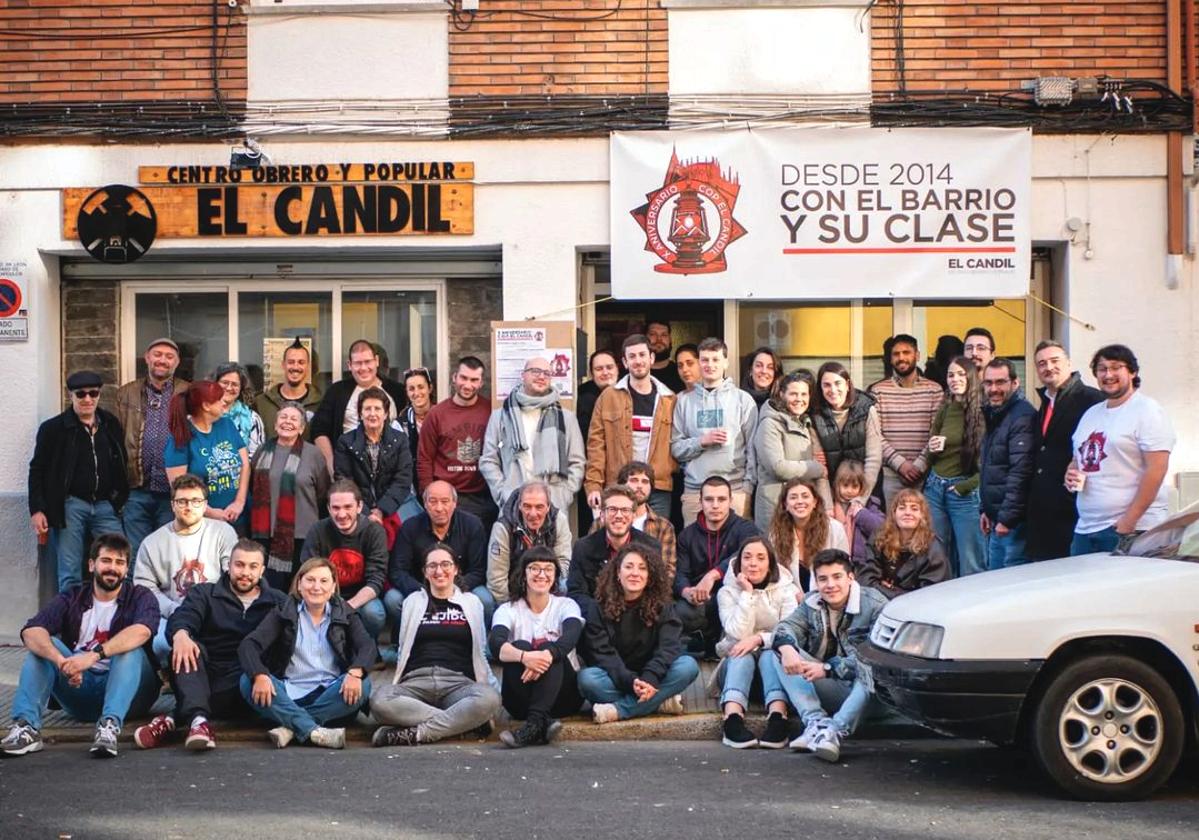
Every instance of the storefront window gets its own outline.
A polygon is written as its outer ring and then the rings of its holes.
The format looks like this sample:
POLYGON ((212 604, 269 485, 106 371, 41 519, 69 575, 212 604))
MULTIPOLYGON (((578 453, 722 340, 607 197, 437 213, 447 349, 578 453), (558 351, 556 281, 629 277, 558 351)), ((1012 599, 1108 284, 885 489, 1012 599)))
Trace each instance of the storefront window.
POLYGON ((858 385, 864 387, 883 377, 882 344, 892 333, 892 307, 888 301, 858 301, 792 304, 787 302, 759 303, 742 303, 739 307, 739 338, 741 357, 738 361, 739 374, 743 369, 753 348, 768 346, 779 355, 787 372, 806 367, 814 373, 826 361, 835 360, 845 364, 858 385))
MULTIPOLYGON (((333 309, 331 293, 275 292, 255 292, 243 291, 238 294, 239 359, 249 370, 257 392, 263 391, 265 378, 270 378, 270 371, 264 377, 264 367, 268 358, 274 360, 281 358, 280 345, 290 344, 297 337, 311 340, 313 378, 323 390, 331 381, 331 370, 340 364, 332 353, 332 340, 333 309)), ((268 388, 282 379, 275 370, 276 376, 264 385, 268 388)))
POLYGON ((437 322, 436 293, 432 291, 405 290, 399 291, 345 291, 341 294, 341 341, 339 371, 344 368, 349 346, 356 340, 364 338, 381 346, 387 357, 387 365, 380 368, 380 373, 398 380, 405 369, 412 367, 429 368, 433 382, 437 382, 437 322))
POLYGON ((1026 299, 1020 298, 971 302, 913 302, 912 334, 919 340, 922 358, 928 358, 934 354, 938 340, 942 335, 952 335, 962 339, 970 328, 979 327, 989 330, 996 340, 996 355, 1010 360, 1015 364, 1021 381, 1027 390, 1030 384, 1026 376, 1026 299))
POLYGON ((227 360, 229 355, 228 296, 225 292, 210 293, 139 293, 136 297, 135 313, 136 329, 136 375, 139 379, 147 374, 142 352, 149 342, 159 337, 168 337, 180 346, 181 360, 177 375, 190 381, 209 376, 217 364, 227 360))

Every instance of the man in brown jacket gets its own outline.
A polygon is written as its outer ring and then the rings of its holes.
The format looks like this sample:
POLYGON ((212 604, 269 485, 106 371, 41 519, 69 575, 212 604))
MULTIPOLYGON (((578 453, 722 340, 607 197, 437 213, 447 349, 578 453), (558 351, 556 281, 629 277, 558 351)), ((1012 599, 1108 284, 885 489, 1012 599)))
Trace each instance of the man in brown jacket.
POLYGON ((168 406, 172 396, 186 391, 190 383, 174 376, 180 361, 179 346, 169 338, 158 338, 149 343, 145 351, 146 377, 124 384, 117 391, 116 414, 122 426, 127 454, 126 466, 129 494, 122 516, 124 531, 131 544, 130 566, 136 557, 141 542, 150 533, 174 519, 170 499, 170 486, 166 476, 163 456, 168 435, 168 406))
POLYGON ((675 397, 671 390, 650 374, 654 357, 646 335, 634 334, 625 339, 622 346, 623 362, 630 373, 602 392, 596 402, 587 440, 587 462, 583 485, 592 509, 598 507, 602 488, 616 482, 620 469, 631 461, 644 461, 652 466, 656 478, 648 504, 661 517, 669 519, 672 476, 677 466, 669 450, 675 397))

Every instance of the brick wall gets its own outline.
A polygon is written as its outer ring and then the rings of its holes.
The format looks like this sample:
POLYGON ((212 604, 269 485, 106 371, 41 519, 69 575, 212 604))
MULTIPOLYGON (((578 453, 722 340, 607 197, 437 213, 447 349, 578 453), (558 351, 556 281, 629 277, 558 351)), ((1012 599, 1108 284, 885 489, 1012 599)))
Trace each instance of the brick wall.
POLYGON ((216 0, 5 0, 0 7, 0 103, 32 102, 47 104, 149 100, 212 100, 212 10, 217 9, 218 78, 224 100, 242 102, 246 95, 246 46, 244 13, 216 0))
POLYGON ((76 280, 64 280, 61 288, 63 360, 64 378, 79 370, 92 370, 100 375, 104 383, 101 400, 101 406, 110 411, 114 409, 116 389, 119 385, 119 285, 118 281, 76 280))
MULTIPOLYGON (((1014 0, 988 3, 940 2, 936 0, 903 0, 903 25, 906 87, 910 92, 960 89, 1009 90, 1018 87, 1018 81, 1043 76, 1109 76, 1166 81, 1166 0, 1099 0, 1051 3, 1014 0)), ((894 33, 897 6, 894 0, 882 0, 872 11, 872 71, 874 92, 883 94, 899 90, 894 33)))
POLYGON ((467 23, 467 17, 449 19, 450 97, 520 95, 572 95, 589 94, 640 95, 666 92, 668 71, 666 13, 655 0, 487 0, 482 6, 484 12, 467 23))

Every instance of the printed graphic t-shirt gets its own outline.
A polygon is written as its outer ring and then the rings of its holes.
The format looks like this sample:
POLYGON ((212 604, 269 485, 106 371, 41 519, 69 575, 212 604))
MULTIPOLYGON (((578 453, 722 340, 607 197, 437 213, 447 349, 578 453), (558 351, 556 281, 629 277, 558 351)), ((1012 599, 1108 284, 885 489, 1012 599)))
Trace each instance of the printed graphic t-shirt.
MULTIPOLYGON (((82 614, 79 637, 74 650, 77 653, 95 650, 109 640, 111 625, 116 612, 117 602, 116 599, 106 602, 94 601, 92 607, 82 614)), ((100 659, 90 670, 97 672, 107 672, 110 666, 110 658, 100 659)))
POLYGON ((242 465, 239 453, 246 445, 235 425, 228 417, 222 417, 214 422, 209 432, 202 432, 193 425, 191 429, 192 437, 185 449, 178 449, 173 437, 168 436, 164 453, 165 467, 185 467, 188 472, 199 476, 207 481, 209 507, 225 508, 235 500, 239 485, 242 465))
MULTIPOLYGON (((1137 392, 1124 403, 1114 408, 1108 408, 1105 401, 1095 404, 1084 413, 1073 435, 1075 461, 1086 477, 1084 488, 1077 496, 1078 520, 1075 531, 1082 534, 1094 533, 1112 526, 1128 508, 1136 494, 1146 466, 1144 453, 1154 451, 1172 451, 1176 442, 1175 432, 1162 407, 1154 400, 1137 392)), ((1164 481, 1155 498, 1136 525, 1137 530, 1152 528, 1168 516, 1168 496, 1164 481)))
POLYGON ((411 653, 405 668, 405 674, 424 667, 437 666, 452 670, 475 679, 472 646, 472 634, 464 611, 454 602, 430 596, 427 608, 418 628, 411 653))

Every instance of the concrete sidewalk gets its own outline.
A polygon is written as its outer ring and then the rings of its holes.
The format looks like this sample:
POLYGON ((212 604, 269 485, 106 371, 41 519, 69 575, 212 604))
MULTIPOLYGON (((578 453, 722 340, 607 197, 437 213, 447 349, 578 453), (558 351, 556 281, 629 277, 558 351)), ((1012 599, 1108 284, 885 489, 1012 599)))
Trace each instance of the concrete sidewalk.
MULTIPOLYGON (((715 740, 720 738, 721 720, 718 698, 709 695, 707 685, 718 663, 703 661, 699 678, 691 684, 683 695, 684 715, 659 715, 601 725, 594 724, 589 715, 578 715, 563 719, 563 739, 578 741, 693 740, 715 740)), ((0 717, 6 727, 25 652, 19 644, 0 642, 0 717)), ((42 735, 48 743, 72 743, 91 742, 94 724, 76 721, 57 709, 44 715, 42 735)), ((220 742, 259 742, 265 739, 265 722, 251 721, 213 721, 213 727, 220 742)), ((911 724, 887 722, 867 725, 858 737, 868 738, 885 737, 889 738, 918 737, 932 734, 911 724)), ((357 743, 367 743, 376 723, 367 716, 359 715, 358 724, 347 729, 347 740, 357 743)), ((394 675, 394 668, 371 672, 372 689, 390 683, 394 675)), ((174 701, 172 694, 163 694, 151 710, 151 715, 173 711, 174 701)), ((135 728, 149 718, 128 720, 121 735, 123 741, 130 741, 135 728)), ((764 721, 763 710, 750 710, 747 722, 757 730, 764 721)), ((498 731, 513 724, 502 709, 496 729, 489 740, 498 740, 498 731)))

